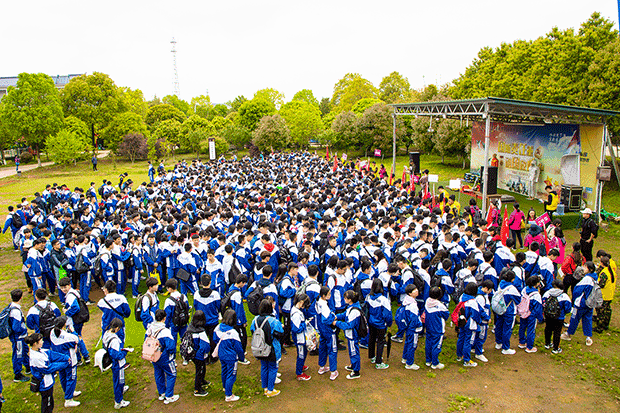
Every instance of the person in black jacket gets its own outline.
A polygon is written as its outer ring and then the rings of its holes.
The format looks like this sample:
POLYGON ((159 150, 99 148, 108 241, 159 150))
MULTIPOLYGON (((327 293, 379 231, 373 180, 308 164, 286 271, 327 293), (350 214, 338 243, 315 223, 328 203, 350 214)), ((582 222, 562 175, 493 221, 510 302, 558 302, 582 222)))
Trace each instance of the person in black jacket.
POLYGON ((586 261, 592 261, 593 241, 598 235, 598 226, 592 217, 592 210, 589 208, 585 208, 582 212, 583 220, 581 230, 580 245, 581 243, 581 253, 585 258, 586 261))

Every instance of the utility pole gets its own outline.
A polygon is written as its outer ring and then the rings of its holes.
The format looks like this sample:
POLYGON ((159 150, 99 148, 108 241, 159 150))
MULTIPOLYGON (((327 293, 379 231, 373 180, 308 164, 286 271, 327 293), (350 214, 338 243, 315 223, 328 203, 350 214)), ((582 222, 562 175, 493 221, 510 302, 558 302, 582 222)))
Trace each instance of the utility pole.
POLYGON ((172 46, 172 50, 171 51, 173 55, 173 67, 174 75, 173 84, 174 96, 175 94, 178 98, 180 94, 180 89, 178 75, 177 65, 176 52, 177 54, 176 45, 176 41, 173 37, 171 42, 172 46))

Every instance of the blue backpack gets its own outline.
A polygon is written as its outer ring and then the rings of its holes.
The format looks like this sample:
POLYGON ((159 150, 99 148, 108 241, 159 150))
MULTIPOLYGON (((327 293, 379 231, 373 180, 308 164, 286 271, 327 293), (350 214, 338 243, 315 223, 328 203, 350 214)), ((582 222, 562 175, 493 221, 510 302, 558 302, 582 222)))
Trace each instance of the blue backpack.
POLYGON ((10 322, 10 310, 12 309, 8 306, 0 312, 0 339, 8 338, 12 332, 10 322))

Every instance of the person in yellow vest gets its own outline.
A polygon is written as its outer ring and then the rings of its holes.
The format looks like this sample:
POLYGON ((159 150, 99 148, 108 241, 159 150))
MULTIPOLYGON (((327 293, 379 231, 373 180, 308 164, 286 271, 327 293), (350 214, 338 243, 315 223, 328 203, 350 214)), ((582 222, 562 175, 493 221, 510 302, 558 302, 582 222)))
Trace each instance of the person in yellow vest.
POLYGON ((460 215, 461 206, 459 202, 455 200, 457 199, 456 198, 454 194, 451 194, 448 199, 447 204, 450 208, 451 212, 455 217, 459 217, 460 215))
POLYGON ((444 187, 440 185, 438 188, 437 197, 439 205, 440 210, 444 212, 444 208, 447 203, 448 199, 448 193, 444 187))
POLYGON ((548 195, 547 199, 544 203, 544 210, 548 215, 551 221, 553 220, 553 214, 556 212, 559 201, 559 198, 557 192, 553 190, 551 186, 549 185, 545 186, 545 190, 548 195))
POLYGON ((598 282, 602 290, 603 302, 602 306, 596 310, 596 314, 593 318, 594 332, 601 333, 609 328, 612 312, 611 304, 614 296, 617 278, 617 273, 612 268, 610 264, 611 258, 607 255, 600 256, 600 264, 598 274, 598 282))

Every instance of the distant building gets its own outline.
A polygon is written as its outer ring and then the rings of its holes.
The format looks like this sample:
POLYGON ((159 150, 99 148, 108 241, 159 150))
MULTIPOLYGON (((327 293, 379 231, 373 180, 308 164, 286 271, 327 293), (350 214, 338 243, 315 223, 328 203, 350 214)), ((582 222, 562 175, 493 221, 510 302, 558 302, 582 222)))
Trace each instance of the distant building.
MULTIPOLYGON (((11 77, 0 77, 0 101, 6 93, 7 95, 8 87, 13 86, 17 86, 18 76, 13 76, 11 77)), ((67 75, 63 75, 51 76, 57 89, 63 89, 66 84, 72 79, 76 77, 81 76, 81 74, 71 74, 67 75)))

